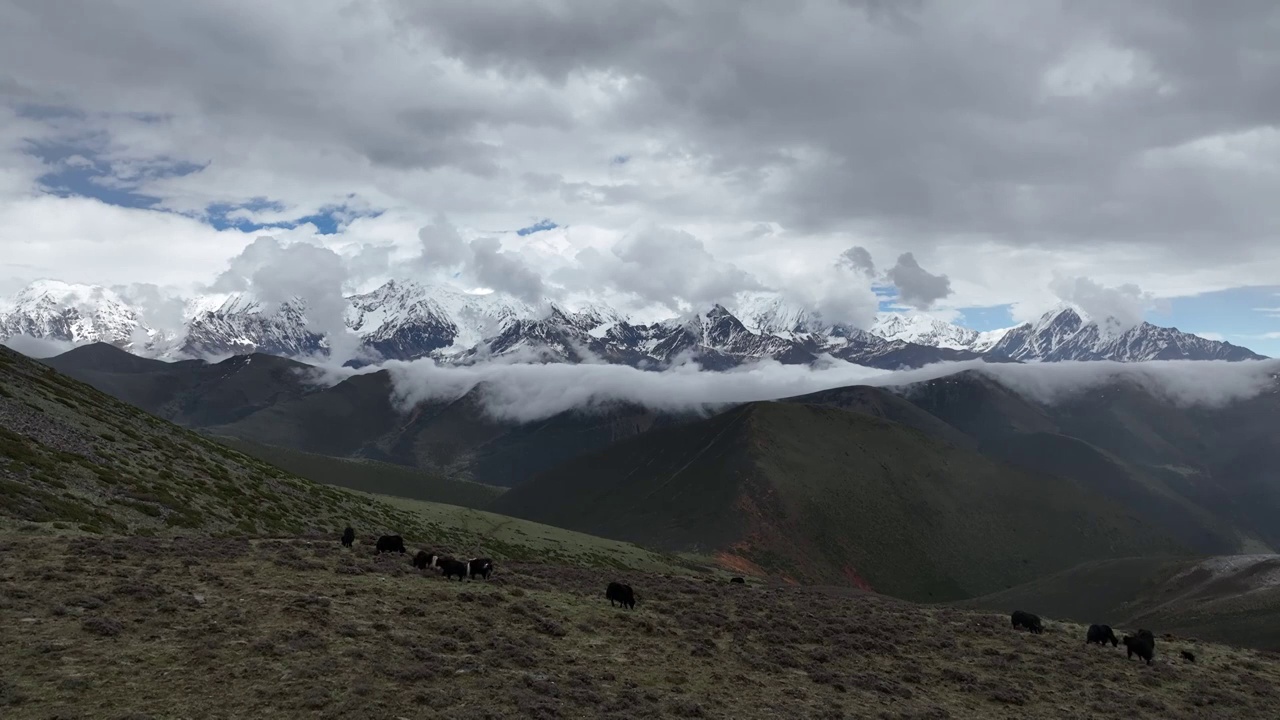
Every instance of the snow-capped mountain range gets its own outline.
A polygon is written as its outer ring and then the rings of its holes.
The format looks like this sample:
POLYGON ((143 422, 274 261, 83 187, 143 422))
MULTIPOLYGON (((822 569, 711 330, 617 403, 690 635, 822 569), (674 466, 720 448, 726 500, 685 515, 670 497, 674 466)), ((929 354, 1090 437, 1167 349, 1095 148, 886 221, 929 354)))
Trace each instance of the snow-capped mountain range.
POLYGON ((1034 323, 981 333, 924 315, 882 314, 868 331, 822 321, 821 316, 769 292, 742 293, 729 307, 717 305, 698 313, 649 324, 633 323, 623 314, 601 304, 562 307, 549 303, 540 309, 501 294, 480 294, 410 281, 391 281, 371 292, 347 297, 345 316, 328 320, 309 316, 306 302, 298 298, 278 304, 263 303, 245 294, 207 295, 187 300, 185 325, 177 330, 150 327, 145 312, 110 289, 45 280, 33 283, 8 300, 0 300, 0 339, 20 335, 73 344, 106 342, 141 355, 171 359, 260 352, 302 359, 328 354, 332 339, 321 328, 345 326, 345 344, 358 348, 355 364, 431 357, 444 364, 470 364, 496 358, 542 362, 604 362, 658 368, 690 356, 707 369, 726 369, 765 357, 792 364, 819 363, 824 355, 884 369, 916 367, 939 361, 981 358, 992 361, 1117 360, 1127 362, 1158 359, 1241 360, 1262 358, 1245 348, 1145 323, 1126 329, 1114 327, 1114 321, 1092 322, 1070 306, 1057 308, 1034 323))

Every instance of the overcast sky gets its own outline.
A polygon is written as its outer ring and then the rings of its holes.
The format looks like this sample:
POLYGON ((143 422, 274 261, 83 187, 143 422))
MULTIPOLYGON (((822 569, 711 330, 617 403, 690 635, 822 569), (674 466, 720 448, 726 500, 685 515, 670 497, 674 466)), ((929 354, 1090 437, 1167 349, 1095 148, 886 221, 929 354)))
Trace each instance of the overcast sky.
POLYGON ((1228 338, 1272 355, 1280 351, 1280 43, 1280 5, 1260 0, 1042 1, 1037 0, 757 2, 307 0, 303 2, 123 0, 83 3, 0 0, 0 294, 40 277, 104 284, 150 283, 189 292, 237 277, 311 277, 355 291, 394 274, 501 289, 530 300, 596 291, 628 308, 707 303, 746 289, 778 289, 843 319, 864 323, 882 299, 982 326, 1031 318, 1061 300, 1228 338), (289 252, 295 242, 333 252, 289 252))

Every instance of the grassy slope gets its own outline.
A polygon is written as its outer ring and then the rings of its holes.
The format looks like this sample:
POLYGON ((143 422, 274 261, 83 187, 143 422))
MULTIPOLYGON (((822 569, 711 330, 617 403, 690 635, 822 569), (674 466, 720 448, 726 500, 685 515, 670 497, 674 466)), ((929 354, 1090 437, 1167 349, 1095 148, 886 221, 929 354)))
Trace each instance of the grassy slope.
POLYGON ((477 508, 484 508, 503 492, 502 488, 448 478, 414 468, 364 459, 341 458, 262 444, 234 437, 214 437, 221 443, 314 482, 343 487, 378 494, 477 508))
MULTIPOLYGON (((1082 623, 1098 622, 1161 627, 1163 632, 1280 651, 1280 587, 1254 584, 1248 576, 1259 568, 1218 577, 1199 569, 1200 558, 1151 558, 1128 558, 1087 563, 1001 592, 956 603, 960 607, 994 610, 1024 609, 1082 623)), ((1279 557, 1267 562, 1273 568, 1280 563, 1279 557)))
POLYGON ((681 428, 653 432, 567 464, 501 496, 492 509, 586 532, 676 550, 720 551, 723 563, 811 582, 867 583, 878 591, 912 599, 935 600, 989 592, 1089 559, 1175 549, 1140 520, 1123 516, 1111 503, 1064 480, 1030 476, 896 423, 835 409, 790 403, 757 403, 681 428))
POLYGON ((1280 664, 1274 656, 1212 644, 1159 640, 1153 667, 1125 659, 1123 649, 1084 647, 1082 627, 1053 623, 1044 635, 1012 631, 1006 616, 920 606, 866 594, 791 587, 741 587, 686 578, 510 563, 500 564, 490 582, 454 582, 419 575, 398 555, 376 560, 329 542, 218 540, 0 538, 0 627, 7 655, 0 667, 0 714, 12 720, 56 717, 347 718, 487 717, 492 718, 1043 718, 1123 716, 1140 720, 1271 717, 1280 694, 1280 664), (641 598, 634 612, 610 608, 602 587, 616 577, 633 584, 641 598), (1194 648, 1200 662, 1188 664, 1177 657, 1179 649, 1194 648))
MULTIPOLYGON (((349 522, 366 540, 385 531, 403 534, 411 545, 509 559, 531 559, 548 550, 548 529, 512 518, 503 535, 473 521, 474 513, 452 506, 392 504, 366 495, 310 482, 146 413, 5 348, 0 348, 0 523, 0 528, 90 533, 265 535, 325 534, 333 538, 349 522), (540 541, 522 541, 521 534, 540 541)), ((675 560, 626 545, 562 531, 561 546, 590 548, 576 556, 579 562, 616 567, 672 565, 675 560)))

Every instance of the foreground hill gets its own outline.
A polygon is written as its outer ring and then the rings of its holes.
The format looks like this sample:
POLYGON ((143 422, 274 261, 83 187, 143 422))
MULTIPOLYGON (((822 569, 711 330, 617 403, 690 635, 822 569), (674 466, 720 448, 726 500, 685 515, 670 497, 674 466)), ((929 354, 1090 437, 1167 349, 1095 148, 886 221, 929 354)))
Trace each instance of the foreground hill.
POLYGON ((1165 632, 1252 647, 1280 651, 1280 554, 1219 556, 1210 558, 1126 558, 1087 563, 998 593, 963 601, 958 606, 988 609, 1012 607, 1032 608, 1054 617, 1084 622, 1106 622, 1162 628, 1165 632))
POLYGON ((348 520, 373 529, 413 526, 412 518, 385 505, 301 480, 150 415, 5 348, 0 348, 0 485, 5 501, 0 508, 0 522, 66 523, 88 532, 156 532, 174 529, 256 533, 339 532, 348 520))
POLYGON ((1067 479, 1033 476, 897 423, 838 409, 792 403, 751 403, 701 422, 649 432, 564 464, 499 497, 491 508, 502 513, 674 551, 714 552, 723 564, 803 582, 855 584, 900 597, 933 601, 991 592, 1088 559, 1181 550, 1170 538, 1114 503, 1067 479))
POLYGON ((6 660, 0 667, 0 712, 12 720, 58 717, 347 718, 485 717, 492 718, 1015 718, 1122 717, 1154 720, 1270 717, 1280 696, 1280 663, 1271 655, 1193 640, 1159 640, 1153 666, 1125 659, 1124 650, 1083 645, 1084 627, 1051 621, 1046 633, 1032 636, 1009 628, 1008 615, 919 606, 870 594, 819 588, 739 586, 699 579, 521 563, 498 564, 491 581, 459 583, 418 574, 399 555, 372 559, 366 549, 344 550, 337 543, 240 539, 60 538, 0 536, 0 627, 5 628, 6 660), (631 583, 640 597, 635 611, 610 608, 602 588, 616 577, 631 583), (1181 661, 1181 649, 1195 650, 1197 663, 1181 661))

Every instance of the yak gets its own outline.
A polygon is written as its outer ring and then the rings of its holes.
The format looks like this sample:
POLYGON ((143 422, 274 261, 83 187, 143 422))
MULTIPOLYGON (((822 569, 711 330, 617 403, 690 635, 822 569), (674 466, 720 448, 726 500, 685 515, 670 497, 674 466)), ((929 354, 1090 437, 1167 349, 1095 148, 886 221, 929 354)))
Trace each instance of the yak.
POLYGON ((633 590, 629 585, 616 582, 610 582, 606 590, 606 597, 610 600, 611 606, 615 606, 615 602, 630 609, 634 609, 636 603, 633 590))

